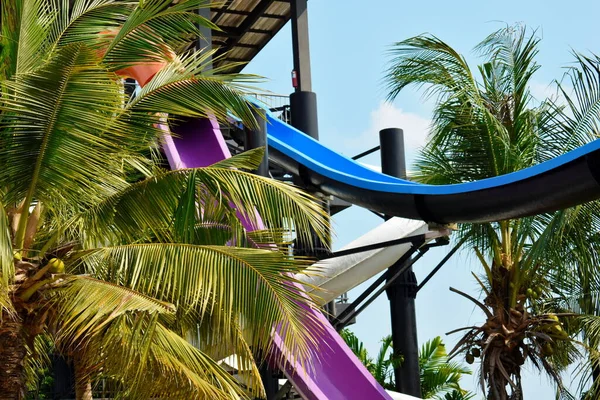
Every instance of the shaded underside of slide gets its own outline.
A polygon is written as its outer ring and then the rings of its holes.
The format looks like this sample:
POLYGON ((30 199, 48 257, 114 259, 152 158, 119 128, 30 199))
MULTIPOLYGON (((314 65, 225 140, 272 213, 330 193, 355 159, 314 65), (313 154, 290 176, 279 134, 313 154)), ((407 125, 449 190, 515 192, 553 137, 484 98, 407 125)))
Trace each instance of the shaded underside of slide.
POLYGON ((555 211, 600 198, 600 139, 559 157, 526 169, 509 174, 473 182, 450 185, 424 185, 392 177, 372 170, 332 150, 268 113, 267 129, 269 150, 269 157, 291 172, 298 175, 307 186, 312 186, 318 190, 371 210, 394 216, 440 223, 477 222, 489 222, 555 211))

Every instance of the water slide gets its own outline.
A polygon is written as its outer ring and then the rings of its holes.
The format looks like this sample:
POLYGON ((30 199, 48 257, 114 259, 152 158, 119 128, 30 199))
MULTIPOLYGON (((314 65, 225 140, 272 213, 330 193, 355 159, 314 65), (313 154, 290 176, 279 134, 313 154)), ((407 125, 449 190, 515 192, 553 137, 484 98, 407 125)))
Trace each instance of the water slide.
MULTIPOLYGON (((289 362, 279 366, 296 390, 304 399, 315 400, 331 400, 398 399, 400 395, 387 393, 375 380, 347 346, 322 313, 312 309, 324 328, 313 352, 317 356, 311 370, 289 362)), ((202 167, 231 156, 220 130, 217 121, 208 119, 188 121, 178 126, 175 135, 171 136, 166 132, 163 149, 172 168, 183 168, 202 167)), ((332 259, 322 265, 323 269, 322 276, 310 282, 325 288, 318 295, 323 297, 323 301, 334 298, 388 267, 409 250, 411 244, 402 244, 386 248, 332 259)), ((446 230, 429 230, 427 223, 422 221, 393 218, 370 232, 357 239, 345 248, 358 247, 379 242, 383 240, 391 240, 421 234, 428 240, 449 234, 446 230)), ((280 337, 275 332, 274 341, 280 354, 288 354, 280 337)))
MULTIPOLYGON (((516 217, 551 211, 600 198, 600 141, 596 141, 548 162, 512 174, 464 184, 435 186, 417 184, 378 173, 328 148, 268 113, 268 134, 269 154, 272 159, 320 190, 366 208, 404 218, 393 218, 346 247, 357 247, 376 242, 419 234, 428 234, 430 239, 436 237, 435 231, 429 231, 426 223, 420 221, 449 222, 478 222, 516 217)), ((313 354, 320 355, 311 371, 288 363, 280 367, 302 397, 311 400, 340 399, 392 399, 391 395, 381 388, 353 354, 322 314, 316 312, 325 329, 313 354)), ((165 152, 173 168, 198 167, 209 165, 230 155, 217 123, 211 120, 199 120, 180 126, 176 137, 166 136, 165 152)), ((332 299, 386 268, 409 249, 406 244, 327 261, 322 278, 307 278, 308 282, 321 286, 323 300, 332 299)), ((281 340, 275 335, 275 342, 282 353, 286 353, 281 340)), ((438 236, 448 233, 438 231, 438 236)))
MULTIPOLYGON (((483 222, 519 217, 557 210, 600 198, 600 139, 547 162, 510 174, 468 183, 435 186, 418 184, 378 173, 328 148, 282 121, 267 110, 269 155, 272 159, 300 177, 306 185, 365 208, 393 216, 417 220, 393 219, 385 223, 379 232, 372 232, 358 239, 353 245, 389 239, 386 235, 405 237, 420 232, 435 237, 421 221, 441 223, 468 222, 483 222)), ((325 328, 313 351, 317 356, 312 369, 305 369, 289 363, 279 366, 305 400, 375 400, 399 398, 396 394, 387 393, 352 353, 324 316, 316 310, 312 310, 325 328)), ((206 118, 181 125, 176 137, 170 136, 166 127, 164 149, 172 169, 202 167, 231 156, 216 121, 206 118)), ((367 279, 390 260, 406 251, 408 246, 402 245, 385 250, 372 252, 355 258, 340 258, 331 262, 322 281, 316 283, 333 297, 367 279)), ((162 62, 148 65, 134 66, 120 72, 124 76, 134 77, 142 87, 163 66, 162 62)), ((283 355, 288 353, 276 333, 273 341, 283 355)))
MULTIPOLYGON (((294 364, 290 359, 279 366, 296 390, 306 400, 362 400, 366 399, 383 400, 411 400, 410 396, 385 391, 356 357, 320 311, 309 309, 320 322, 324 329, 315 334, 319 336, 315 346, 311 351, 315 356, 314 364, 308 369, 299 364, 294 364)), ((175 136, 171 135, 167 126, 159 126, 165 131, 163 149, 170 165, 171 169, 190 168, 207 166, 231 156, 220 130, 219 124, 213 119, 195 119, 179 125, 175 136)), ((401 245, 369 252, 358 258, 348 257, 340 257, 329 264, 334 276, 322 284, 336 289, 323 292, 335 297, 340 294, 339 290, 354 287, 377 272, 386 268, 408 251, 409 245, 401 245)), ((395 218, 382 229, 383 238, 375 232, 358 239, 355 244, 362 245, 422 232, 430 240, 447 232, 428 232, 425 223, 418 221, 411 221, 395 218), (392 228, 396 225, 403 227, 400 234, 392 228)), ((142 85, 148 82, 159 66, 134 66, 127 74, 135 79, 142 85)), ((276 351, 284 355, 289 354, 276 330, 273 336, 276 351)), ((252 230, 261 227, 246 227, 252 230)), ((326 269, 323 275, 328 276, 326 269)))
POLYGON ((600 198, 600 139, 553 159, 517 172, 473 182, 449 185, 424 185, 381 174, 324 146, 320 143, 280 120, 274 114, 267 112, 269 156, 290 171, 300 176, 306 185, 318 188, 321 192, 336 196, 353 204, 388 215, 439 223, 488 222, 555 211, 600 198))

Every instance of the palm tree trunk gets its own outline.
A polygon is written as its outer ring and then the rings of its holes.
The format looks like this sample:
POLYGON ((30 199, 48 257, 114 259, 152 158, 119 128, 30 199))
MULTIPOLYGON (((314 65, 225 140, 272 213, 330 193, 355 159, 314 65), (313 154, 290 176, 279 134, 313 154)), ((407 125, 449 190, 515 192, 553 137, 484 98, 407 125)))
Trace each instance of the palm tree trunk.
POLYGON ((91 381, 89 375, 84 371, 84 365, 81 361, 80 356, 81 355, 75 354, 73 358, 74 363, 75 381, 75 392, 77 400, 92 400, 92 390, 91 381))
POLYGON ((23 335, 23 327, 22 323, 17 316, 10 315, 3 311, 0 326, 0 400, 20 400, 25 398, 25 385, 24 362, 26 355, 26 347, 23 335))
POLYGON ((522 382, 520 378, 520 374, 519 372, 515 383, 516 389, 512 387, 506 379, 501 373, 497 372, 493 380, 489 382, 488 388, 489 388, 487 400, 523 400, 522 382), (511 392, 509 394, 509 388, 511 388, 511 392))

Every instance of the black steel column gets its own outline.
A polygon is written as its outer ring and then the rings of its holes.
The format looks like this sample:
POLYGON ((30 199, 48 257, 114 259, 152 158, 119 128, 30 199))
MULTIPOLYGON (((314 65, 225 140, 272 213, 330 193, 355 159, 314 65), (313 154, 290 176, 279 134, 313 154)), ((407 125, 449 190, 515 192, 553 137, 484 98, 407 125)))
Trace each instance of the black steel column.
POLYGON ((245 149, 249 150, 257 148, 264 147, 264 153, 263 160, 256 172, 257 175, 269 177, 268 153, 267 140, 267 127, 265 118, 256 112, 254 110, 253 114, 258 126, 256 130, 251 130, 246 128, 245 135, 245 149))
MULTIPOLYGON (((265 148, 263 160, 256 172, 257 175, 269 177, 267 142, 267 127, 265 118, 256 112, 254 112, 254 116, 257 122, 257 129, 251 130, 246 128, 245 137, 245 149, 249 150, 261 147, 265 148)), ((262 360, 264 355, 256 354, 255 358, 259 364, 259 369, 266 395, 266 399, 270 400, 274 399, 279 389, 278 384, 277 371, 271 368, 267 360, 262 360)))
POLYGON ((291 122, 293 126, 318 140, 318 129, 317 106, 316 94, 312 90, 308 25, 307 0, 291 0, 292 45, 293 51, 293 59, 295 79, 295 92, 290 95, 291 122))
MULTIPOLYGON (((391 285, 386 290, 390 305, 393 348, 394 353, 405 358, 400 368, 394 368, 396 391, 421 398, 419 365, 418 360, 418 345, 415 306, 415 300, 417 289, 416 277, 411 267, 391 285)), ((380 130, 381 158, 382 172, 389 175, 406 179, 406 170, 403 133, 402 129, 394 128, 380 130)), ((401 264, 400 260, 390 267, 392 277, 401 264)))

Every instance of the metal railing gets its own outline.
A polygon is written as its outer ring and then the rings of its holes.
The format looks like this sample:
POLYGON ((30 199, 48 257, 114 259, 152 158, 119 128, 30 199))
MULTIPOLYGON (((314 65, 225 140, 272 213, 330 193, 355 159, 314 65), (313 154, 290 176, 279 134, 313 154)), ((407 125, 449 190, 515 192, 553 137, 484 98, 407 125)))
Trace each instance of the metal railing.
POLYGON ((255 93, 251 95, 253 95, 258 101, 262 103, 270 109, 278 118, 287 123, 290 123, 291 119, 289 100, 289 96, 272 94, 255 93))

